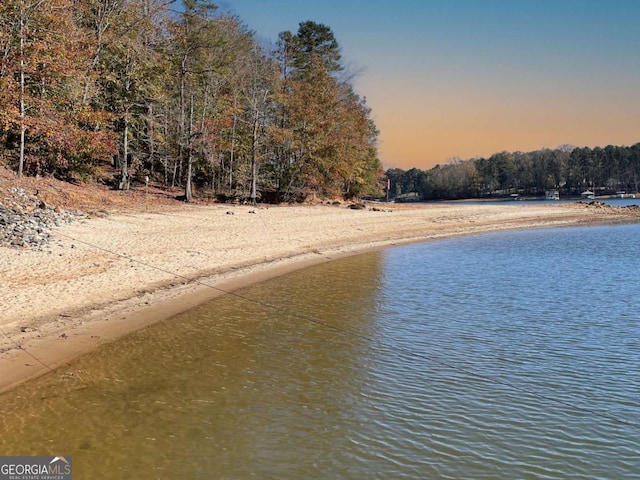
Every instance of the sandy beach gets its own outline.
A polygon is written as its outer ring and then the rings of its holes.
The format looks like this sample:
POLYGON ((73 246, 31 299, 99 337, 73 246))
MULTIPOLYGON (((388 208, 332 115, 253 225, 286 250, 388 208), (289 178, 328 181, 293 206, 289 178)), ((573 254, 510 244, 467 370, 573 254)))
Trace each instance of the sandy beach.
POLYGON ((406 243, 519 228, 550 227, 637 221, 638 217, 623 209, 595 208, 582 205, 513 205, 404 205, 370 204, 366 210, 355 210, 342 206, 303 206, 257 207, 220 205, 165 207, 152 212, 123 213, 93 218, 55 229, 52 242, 40 249, 0 248, 0 392, 48 371, 100 345, 236 288, 309 265, 372 249, 406 243))

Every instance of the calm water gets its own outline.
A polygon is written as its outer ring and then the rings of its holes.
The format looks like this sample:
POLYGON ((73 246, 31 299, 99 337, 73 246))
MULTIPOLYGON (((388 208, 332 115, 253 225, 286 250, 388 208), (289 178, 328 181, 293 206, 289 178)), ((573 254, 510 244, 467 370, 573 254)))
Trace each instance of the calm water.
POLYGON ((636 206, 640 205, 640 198, 626 198, 622 199, 614 198, 607 198, 599 197, 594 200, 571 198, 572 199, 563 198, 560 200, 547 200, 543 199, 527 200, 519 200, 515 202, 509 199, 505 199, 492 201, 490 200, 476 201, 470 200, 462 202, 458 201, 451 202, 445 201, 424 202, 424 203, 447 204, 449 203, 457 205, 464 204, 475 204, 479 205, 488 204, 498 204, 507 205, 511 204, 522 205, 530 204, 534 205, 549 204, 557 205, 560 204, 574 204, 580 202, 589 203, 594 201, 617 207, 623 207, 636 206))
POLYGON ((46 377, 0 397, 0 454, 72 454, 75 478, 185 479, 304 478, 585 479, 640 479, 640 303, 637 292, 640 263, 640 225, 499 233, 396 248, 317 266, 240 291, 243 298, 227 296, 107 346, 46 377))

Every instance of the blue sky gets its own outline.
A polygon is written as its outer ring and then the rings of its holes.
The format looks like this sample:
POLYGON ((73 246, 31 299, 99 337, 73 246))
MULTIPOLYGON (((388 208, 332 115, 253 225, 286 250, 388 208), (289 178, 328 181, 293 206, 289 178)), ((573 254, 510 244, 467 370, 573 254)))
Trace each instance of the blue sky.
POLYGON ((427 168, 455 157, 466 158, 490 155, 500 150, 525 151, 565 144, 589 146, 640 143, 640 1, 620 0, 601 1, 587 0, 526 1, 522 0, 394 0, 315 0, 229 0, 221 3, 232 11, 263 39, 275 40, 279 32, 289 30, 295 33, 300 22, 310 20, 329 25, 342 48, 343 58, 351 70, 360 72, 355 81, 357 92, 367 98, 380 132, 380 156, 386 166, 427 168))

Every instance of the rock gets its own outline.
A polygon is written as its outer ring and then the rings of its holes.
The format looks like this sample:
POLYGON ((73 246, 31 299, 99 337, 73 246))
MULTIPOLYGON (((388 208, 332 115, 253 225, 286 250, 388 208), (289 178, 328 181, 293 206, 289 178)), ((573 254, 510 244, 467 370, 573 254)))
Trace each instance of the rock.
POLYGON ((14 188, 9 191, 10 195, 4 198, 0 198, 0 246, 25 247, 31 247, 40 248, 50 240, 50 232, 52 228, 71 223, 86 216, 76 212, 70 212, 58 207, 53 207, 47 204, 35 195, 27 194, 25 190, 20 188, 14 188))

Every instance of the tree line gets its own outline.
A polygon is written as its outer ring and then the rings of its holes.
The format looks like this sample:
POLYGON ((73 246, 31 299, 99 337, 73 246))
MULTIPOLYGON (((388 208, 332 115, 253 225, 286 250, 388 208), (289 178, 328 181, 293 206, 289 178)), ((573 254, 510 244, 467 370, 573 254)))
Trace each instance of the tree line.
POLYGON ((640 143, 630 146, 583 147, 578 148, 565 145, 553 150, 545 149, 529 152, 498 152, 487 158, 477 158, 465 160, 455 159, 425 171, 414 168, 407 171, 395 168, 387 170, 386 174, 389 181, 390 198, 426 200, 476 198, 514 194, 540 196, 551 190, 558 190, 561 195, 577 195, 588 189, 601 193, 613 193, 617 191, 637 192, 640 179, 640 143))
POLYGON ((191 200, 196 189, 203 194, 241 197, 255 201, 263 194, 286 200, 314 195, 350 197, 377 193, 382 172, 376 146, 378 133, 365 99, 356 94, 345 70, 336 39, 330 27, 310 21, 301 23, 297 32, 282 32, 274 46, 266 46, 235 16, 223 12, 209 0, 4 0, 0 4, 0 158, 20 175, 53 175, 66 180, 96 179, 111 182, 120 189, 128 189, 132 181, 156 180, 168 186, 183 188, 186 200, 191 200))

